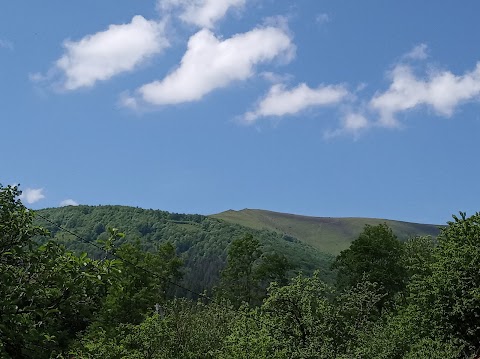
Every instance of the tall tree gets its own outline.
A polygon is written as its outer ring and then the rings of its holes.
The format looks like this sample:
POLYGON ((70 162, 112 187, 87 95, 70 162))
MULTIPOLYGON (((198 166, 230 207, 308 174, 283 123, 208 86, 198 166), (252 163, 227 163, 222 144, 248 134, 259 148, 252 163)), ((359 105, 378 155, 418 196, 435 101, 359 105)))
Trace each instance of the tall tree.
POLYGON ((246 234, 243 238, 232 241, 229 248, 227 258, 226 268, 222 271, 220 288, 222 295, 230 300, 234 304, 238 306, 243 302, 252 303, 256 300, 257 294, 259 290, 259 284, 255 274, 255 268, 256 263, 262 254, 259 241, 250 234, 246 234))
POLYGON ((396 237, 390 228, 385 224, 380 224, 376 226, 366 225, 363 231, 356 240, 352 242, 351 246, 347 249, 341 252, 332 265, 333 269, 338 269, 338 278, 337 282, 340 287, 351 287, 365 280, 379 284, 387 295, 386 299, 390 298, 396 293, 404 289, 406 275, 404 266, 402 261, 403 245, 396 237))
POLYGON ((460 216, 453 216, 454 220, 450 222, 441 232, 437 239, 438 243, 433 253, 433 260, 428 267, 430 273, 426 276, 414 279, 409 285, 410 299, 412 306, 418 307, 425 319, 425 323, 431 327, 430 331, 441 337, 452 337, 465 343, 467 355, 479 354, 480 350, 480 212, 468 218, 465 213, 460 213, 460 216))

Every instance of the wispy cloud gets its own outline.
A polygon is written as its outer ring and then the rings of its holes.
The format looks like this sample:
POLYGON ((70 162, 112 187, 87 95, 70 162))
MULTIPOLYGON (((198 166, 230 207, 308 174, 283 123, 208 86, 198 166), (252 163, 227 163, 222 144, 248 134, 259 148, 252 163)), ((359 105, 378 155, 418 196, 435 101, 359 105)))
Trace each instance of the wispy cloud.
MULTIPOLYGON (((216 89, 225 87, 236 81, 241 81, 253 76, 256 65, 272 61, 277 58, 289 59, 293 57, 295 49, 290 37, 284 30, 274 27, 256 28, 246 33, 239 34, 224 40, 218 39, 210 30, 202 29, 189 39, 187 50, 182 59, 180 66, 162 80, 144 85, 137 90, 135 98, 153 105, 167 105, 200 100, 207 94, 216 89)), ((126 105, 134 106, 138 101, 132 101, 131 97, 125 97, 122 102, 126 105)))
POLYGON ((315 19, 318 24, 324 24, 330 22, 330 18, 329 14, 325 13, 319 13, 321 14, 317 14, 317 17, 316 15, 315 19))
POLYGON ((403 56, 404 59, 419 60, 423 60, 427 58, 428 56, 428 46, 423 43, 416 46, 410 51, 403 56))
POLYGON ((34 80, 42 80, 51 77, 54 72, 60 72, 64 77, 61 87, 65 90, 74 90, 84 87, 91 87, 98 81, 107 80, 123 72, 131 71, 153 55, 159 53, 169 45, 164 33, 164 26, 162 22, 149 21, 138 15, 133 17, 130 23, 118 25, 110 25, 107 30, 86 36, 78 41, 65 41, 63 45, 65 49, 64 55, 56 61, 54 68, 45 76, 35 74, 30 77, 34 80))
POLYGON ((25 201, 29 204, 32 204, 37 202, 45 198, 45 196, 43 193, 44 188, 33 189, 35 188, 27 188, 24 190, 22 190, 22 194, 18 197, 23 201, 25 201))
POLYGON ((365 129, 370 126, 369 125, 369 121, 368 120, 363 114, 350 112, 345 115, 343 119, 343 127, 347 132, 351 132, 356 133, 361 130, 365 129))
POLYGON ((75 201, 72 199, 66 199, 60 202, 60 207, 69 206, 78 206, 79 204, 75 201))
POLYGON ((389 75, 391 83, 388 89, 384 92, 376 94, 370 101, 370 107, 379 113, 380 117, 380 124, 389 127, 399 126, 396 117, 397 113, 417 108, 423 106, 427 106, 431 108, 439 114, 446 117, 450 117, 458 106, 467 101, 476 99, 480 94, 480 63, 477 63, 475 69, 462 75, 455 75, 449 71, 437 71, 427 74, 424 78, 420 78, 415 75, 413 69, 410 65, 402 64, 397 64, 393 69, 389 75))
POLYGON ((204 28, 213 28, 216 22, 223 18, 231 8, 241 9, 245 4, 247 0, 158 0, 158 9, 163 13, 167 12, 168 13, 178 9, 180 12, 179 16, 181 20, 189 24, 204 28))
POLYGON ((4 39, 0 39, 0 49, 14 50, 13 49, 14 47, 12 42, 4 39))
POLYGON ((267 94, 258 104, 255 110, 246 113, 243 118, 246 123, 252 123, 262 117, 277 117, 289 115, 294 115, 302 111, 312 107, 332 105, 337 104, 349 94, 344 85, 332 85, 320 86, 316 88, 311 88, 303 82, 296 87, 288 90, 284 84, 276 84, 271 87, 267 94))
POLYGON ((340 123, 340 127, 334 130, 328 130, 324 132, 324 138, 329 139, 343 135, 348 135, 357 138, 366 130, 372 126, 372 122, 363 114, 359 112, 347 111, 341 118, 340 123))

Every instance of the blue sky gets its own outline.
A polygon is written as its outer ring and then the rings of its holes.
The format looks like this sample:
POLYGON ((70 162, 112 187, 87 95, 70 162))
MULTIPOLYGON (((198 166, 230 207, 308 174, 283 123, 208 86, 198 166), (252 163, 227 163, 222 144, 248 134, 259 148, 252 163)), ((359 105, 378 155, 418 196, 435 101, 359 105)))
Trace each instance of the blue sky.
POLYGON ((209 214, 231 209, 255 208, 317 216, 351 216, 374 217, 443 224, 454 212, 477 212, 480 195, 478 160, 480 125, 480 46, 478 42, 480 3, 476 1, 375 1, 198 0, 102 1, 85 0, 80 2, 20 0, 0 3, 0 110, 1 128, 0 184, 21 183, 24 202, 33 209, 70 204, 121 204, 179 212, 209 214))

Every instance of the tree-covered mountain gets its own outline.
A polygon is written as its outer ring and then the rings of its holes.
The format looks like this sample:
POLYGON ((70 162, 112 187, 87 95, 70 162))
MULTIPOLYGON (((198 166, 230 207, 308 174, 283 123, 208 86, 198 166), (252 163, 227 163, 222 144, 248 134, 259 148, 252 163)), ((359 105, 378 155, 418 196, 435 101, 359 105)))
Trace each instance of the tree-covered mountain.
POLYGON ((333 257, 318 250, 290 236, 273 231, 253 229, 219 220, 215 218, 198 215, 170 213, 165 211, 119 206, 68 206, 68 207, 44 209, 39 211, 35 223, 49 230, 54 239, 77 253, 85 252, 98 259, 104 254, 98 248, 89 244, 108 239, 109 234, 107 230, 109 227, 116 228, 126 235, 116 245, 139 240, 143 249, 152 251, 162 243, 171 242, 184 262, 183 284, 198 292, 211 289, 218 281, 220 272, 225 265, 228 244, 233 240, 240 238, 246 234, 251 234, 260 241, 264 253, 277 253, 286 257, 296 270, 311 273, 315 270, 320 270, 324 279, 328 281, 332 276, 330 265, 333 257), (80 236, 83 241, 45 220, 42 217, 80 236))
MULTIPOLYGON (((400 241, 387 224, 367 225, 355 240, 335 258, 336 280, 325 282, 325 272, 293 274, 291 270, 293 262, 307 270, 316 266, 304 260, 311 259, 321 266, 323 257, 311 247, 274 232, 254 231, 220 222, 211 218, 116 206, 51 209, 37 213, 24 207, 17 187, 0 185, 0 358, 159 358, 239 358, 296 358, 345 359, 349 358, 436 359, 478 358, 480 351, 480 245, 480 212, 468 217, 462 212, 444 227, 436 239, 426 236, 400 241), (220 266, 223 252, 227 261, 219 271, 213 295, 187 299, 184 293, 172 290, 181 278, 185 264, 201 255, 220 266), (83 246, 93 247, 90 257, 81 251, 83 246), (35 224, 42 223, 51 230, 49 239, 47 231, 35 224), (77 253, 67 250, 63 244, 75 249, 77 253), (176 244, 185 245, 181 251, 177 251, 176 244)), ((194 284, 192 275, 185 286, 197 285, 204 288, 208 278, 202 275, 194 284)), ((204 268, 187 266, 187 275, 209 268, 206 262, 204 268)))
POLYGON ((428 235, 435 237, 440 233, 439 225, 412 223, 385 219, 369 218, 344 218, 304 216, 256 209, 244 209, 238 211, 230 210, 210 216, 230 223, 237 224, 259 230, 268 230, 294 237, 303 242, 308 244, 322 252, 337 255, 343 250, 349 247, 350 243, 358 237, 365 225, 377 225, 386 223, 400 240, 404 240, 416 235, 428 235))

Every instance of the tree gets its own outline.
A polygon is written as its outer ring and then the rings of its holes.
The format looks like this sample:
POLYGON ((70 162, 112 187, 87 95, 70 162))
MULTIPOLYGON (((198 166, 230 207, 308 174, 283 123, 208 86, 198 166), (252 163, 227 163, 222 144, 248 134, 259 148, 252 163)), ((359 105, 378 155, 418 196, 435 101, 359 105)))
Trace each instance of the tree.
POLYGON ((294 267, 283 254, 273 253, 268 254, 263 254, 261 257, 261 261, 255 271, 255 275, 264 285, 262 286, 266 289, 271 282, 276 282, 282 286, 287 285, 288 281, 288 274, 290 270, 294 269, 294 267))
POLYGON ((246 234, 243 238, 232 241, 229 248, 227 256, 227 264, 221 275, 221 279, 220 290, 223 296, 227 298, 238 307, 243 302, 252 303, 256 298, 259 288, 259 284, 255 274, 254 268, 255 264, 262 254, 259 241, 249 234, 246 234))
POLYGON ((312 278, 299 275, 291 280, 289 284, 283 287, 278 287, 275 283, 270 286, 268 296, 264 301, 261 308, 264 314, 263 322, 267 323, 268 331, 272 341, 276 342, 276 348, 285 353, 285 357, 292 358, 337 358, 343 354, 355 344, 358 336, 378 318, 378 312, 377 305, 383 295, 379 292, 376 284, 365 281, 340 293, 332 287, 320 280, 317 271, 312 278))
POLYGON ((67 347, 69 342, 79 332, 86 328, 99 308, 112 268, 112 262, 108 261, 103 262, 90 260, 86 255, 77 256, 70 252, 66 251, 64 247, 50 240, 40 246, 35 240, 36 236, 45 236, 47 231, 33 225, 34 213, 24 207, 18 197, 21 193, 16 186, 2 187, 0 184, 0 356, 7 355, 13 358, 36 357, 49 357, 51 353, 58 353, 67 347))
POLYGON ((409 239, 404 243, 403 257, 402 261, 409 279, 422 277, 423 278, 431 275, 431 265, 434 260, 435 242, 430 236, 417 236, 409 239))
POLYGON ((117 257, 121 258, 119 267, 120 273, 110 288, 100 315, 100 322, 110 328, 115 328, 120 324, 140 324, 149 311, 153 311, 156 304, 164 302, 166 298, 166 293, 172 282, 180 280, 182 262, 175 252, 174 246, 169 242, 161 244, 154 253, 142 251, 139 242, 132 244, 128 243, 121 245, 115 253, 117 257))
POLYGON ((352 242, 351 246, 347 249, 341 252, 334 262, 331 268, 338 269, 338 285, 342 288, 351 287, 365 280, 379 284, 383 289, 386 295, 386 300, 392 298, 394 294, 404 289, 405 285, 405 269, 402 262, 403 245, 396 237, 390 228, 385 224, 380 224, 376 226, 366 225, 363 231, 356 240, 352 242))
POLYGON ((430 331, 440 338, 455 339, 464 343, 467 356, 480 351, 480 212, 468 218, 465 213, 460 213, 460 216, 453 216, 453 220, 443 229, 437 239, 438 243, 433 253, 433 259, 428 267, 429 275, 412 280, 408 287, 410 305, 418 307, 424 318, 425 323, 430 326, 430 331))
POLYGON ((162 311, 148 316, 139 324, 121 324, 116 333, 109 333, 100 327, 90 331, 72 348, 71 352, 75 357, 84 358, 160 358, 164 359, 177 358, 185 359, 204 358, 218 358, 224 342, 230 333, 232 324, 238 315, 234 309, 224 304, 195 302, 185 299, 173 299, 162 305, 162 311))
POLYGON ((250 304, 260 304, 262 298, 266 297, 266 291, 271 282, 276 282, 282 286, 287 284, 288 278, 288 273, 293 267, 285 256, 277 253, 263 253, 259 240, 255 238, 250 234, 247 234, 242 238, 232 241, 228 250, 226 267, 221 273, 221 280, 220 285, 217 291, 223 297, 231 301, 231 303, 238 307, 243 302, 250 304))

